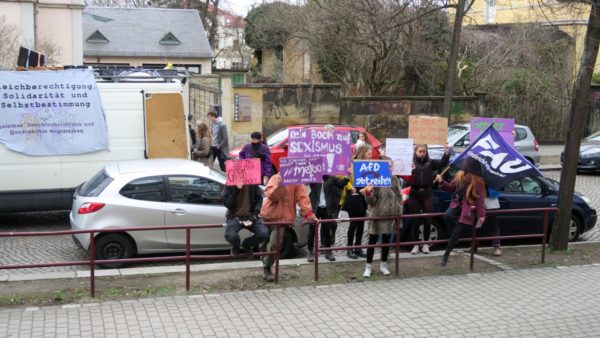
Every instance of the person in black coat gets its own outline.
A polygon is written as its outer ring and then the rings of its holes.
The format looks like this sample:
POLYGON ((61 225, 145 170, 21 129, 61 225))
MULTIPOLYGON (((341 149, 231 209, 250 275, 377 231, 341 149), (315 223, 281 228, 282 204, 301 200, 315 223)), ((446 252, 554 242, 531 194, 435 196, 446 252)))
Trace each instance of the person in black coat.
MULTIPOLYGON (((419 144, 414 147, 412 170, 412 175, 408 177, 404 177, 409 184, 411 188, 408 201, 408 214, 427 213, 432 213, 434 171, 438 171, 448 165, 449 161, 449 148, 447 144, 444 150, 444 154, 440 160, 433 160, 429 158, 428 153, 427 145, 423 144, 419 144)), ((423 240, 426 241, 430 240, 431 226, 431 217, 423 218, 423 240)), ((412 219, 412 241, 418 241, 420 219, 412 219)), ((417 254, 421 249, 424 254, 429 254, 429 246, 425 243, 421 248, 416 244, 411 251, 411 254, 417 254)))
MULTIPOLYGON (((340 201, 343 189, 349 181, 347 177, 342 177, 323 175, 323 183, 311 183, 309 197, 312 208, 315 212, 317 218, 322 219, 333 219, 337 218, 340 210, 340 201)), ((331 247, 334 243, 337 226, 337 222, 330 222, 326 223, 321 223, 320 235, 324 247, 331 247)), ((314 244, 315 230, 314 226, 310 226, 307 241, 308 252, 306 260, 310 262, 314 261, 314 244)), ((331 261, 336 261, 333 252, 327 252, 325 258, 331 261)))
POLYGON ((224 204, 227 209, 226 220, 225 239, 232 245, 231 254, 237 256, 240 252, 240 238, 239 233, 243 228, 254 233, 252 236, 246 238, 241 244, 244 251, 247 255, 252 255, 252 248, 257 246, 266 241, 269 235, 268 229, 259 215, 262 205, 263 196, 258 185, 244 185, 241 184, 233 186, 227 186, 224 195, 224 204))

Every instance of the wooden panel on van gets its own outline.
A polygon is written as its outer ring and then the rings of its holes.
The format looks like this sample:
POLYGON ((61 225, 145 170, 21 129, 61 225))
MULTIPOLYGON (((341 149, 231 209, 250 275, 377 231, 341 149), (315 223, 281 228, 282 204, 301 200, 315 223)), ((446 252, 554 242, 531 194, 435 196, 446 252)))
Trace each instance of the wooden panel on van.
POLYGON ((187 127, 182 96, 180 93, 147 93, 145 97, 146 131, 146 150, 148 158, 189 158, 189 153, 187 141, 187 127))

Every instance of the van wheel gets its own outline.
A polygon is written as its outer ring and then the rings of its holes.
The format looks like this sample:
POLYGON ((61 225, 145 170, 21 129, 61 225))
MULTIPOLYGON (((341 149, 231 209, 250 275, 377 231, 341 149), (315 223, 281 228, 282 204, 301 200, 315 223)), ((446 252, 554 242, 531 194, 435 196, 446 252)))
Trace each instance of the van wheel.
POLYGON ((283 234, 283 236, 280 249, 280 258, 286 258, 290 257, 293 251, 294 247, 294 240, 292 235, 289 230, 286 229, 283 234))
MULTIPOLYGON (((109 233, 98 238, 95 243, 94 257, 98 260, 119 259, 124 259, 131 258, 133 254, 133 246, 130 239, 126 236, 122 234, 115 234, 109 233)), ((103 268, 119 268, 125 265, 125 263, 107 263, 103 264, 98 264, 103 268)))

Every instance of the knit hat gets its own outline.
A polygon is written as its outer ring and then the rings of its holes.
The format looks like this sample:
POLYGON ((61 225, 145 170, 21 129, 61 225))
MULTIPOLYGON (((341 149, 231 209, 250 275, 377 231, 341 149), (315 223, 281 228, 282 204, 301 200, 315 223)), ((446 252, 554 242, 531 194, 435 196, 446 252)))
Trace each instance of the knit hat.
POLYGON ((256 131, 254 132, 249 136, 253 139, 261 140, 262 139, 262 135, 261 132, 256 131))

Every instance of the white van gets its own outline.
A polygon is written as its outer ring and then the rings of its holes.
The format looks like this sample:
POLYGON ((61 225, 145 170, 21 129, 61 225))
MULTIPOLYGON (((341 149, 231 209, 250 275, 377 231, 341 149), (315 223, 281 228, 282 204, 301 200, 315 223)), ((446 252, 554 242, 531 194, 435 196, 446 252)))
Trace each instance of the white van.
POLYGON ((105 113, 109 140, 108 149, 84 154, 53 156, 30 156, 9 150, 0 142, 0 212, 18 212, 31 211, 62 210, 71 209, 73 193, 77 187, 99 170, 108 162, 139 159, 168 157, 189 159, 190 142, 186 116, 183 101, 183 90, 181 81, 163 78, 131 79, 102 78, 96 80, 105 113))

